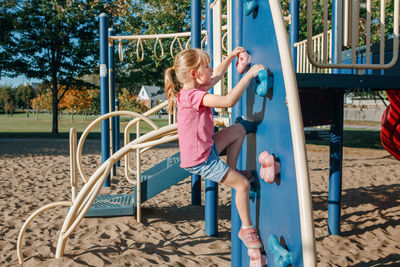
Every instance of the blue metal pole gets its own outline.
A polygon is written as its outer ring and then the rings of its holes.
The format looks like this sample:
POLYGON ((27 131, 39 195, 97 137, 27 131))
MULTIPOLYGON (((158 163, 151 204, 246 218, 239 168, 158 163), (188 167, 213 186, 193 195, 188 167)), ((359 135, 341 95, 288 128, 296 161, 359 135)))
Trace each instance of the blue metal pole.
MULTIPOLYGON (((100 33, 100 97, 101 111, 101 115, 105 114, 109 112, 108 83, 108 65, 107 67, 108 59, 108 34, 107 30, 108 26, 108 19, 107 14, 103 13, 99 15, 100 33)), ((109 132, 109 119, 101 121, 101 144, 102 158, 102 162, 104 162, 109 158, 110 154, 109 147, 110 147, 109 132)), ((105 188, 110 186, 110 180, 108 176, 104 184, 105 188)))
MULTIPOLYGON (((339 29, 339 25, 338 21, 339 17, 338 9, 340 4, 342 4, 342 0, 332 0, 332 48, 331 46, 332 52, 332 62, 335 63, 339 63, 338 60, 338 53, 341 53, 342 49, 342 47, 337 47, 338 40, 339 36, 338 33, 340 32, 339 29)), ((333 73, 338 73, 338 69, 332 69, 333 73)))
MULTIPOLYGON (((330 138, 330 161, 329 184, 328 207, 328 234, 336 235, 340 234, 341 199, 342 181, 342 169, 343 147, 343 119, 344 97, 343 93, 337 93, 334 97, 334 109, 332 112, 333 116, 332 120, 330 138)), ((339 15, 337 11, 342 1, 337 0, 333 0, 332 7, 332 13, 333 11, 332 20, 332 62, 338 63, 338 53, 341 53, 342 47, 337 47, 339 27, 338 19, 339 15)), ((333 72, 338 74, 338 70, 334 68, 333 72)))
POLYGON ((343 147, 343 118, 344 98, 343 93, 338 93, 335 95, 334 104, 335 110, 330 132, 330 159, 329 182, 328 209, 328 234, 336 235, 340 234, 341 199, 342 181, 342 169, 343 147))
POLYGON ((295 70, 296 70, 297 64, 297 50, 294 46, 295 43, 298 42, 299 24, 299 0, 291 0, 290 3, 290 12, 291 16, 290 31, 289 35, 290 39, 290 44, 292 57, 295 70))
MULTIPOLYGON (((110 112, 115 111, 115 78, 114 69, 115 65, 114 48, 113 41, 109 42, 108 46, 109 50, 109 55, 108 59, 109 67, 109 106, 110 112)), ((112 150, 113 154, 117 151, 116 148, 116 133, 115 129, 116 119, 117 118, 113 117, 111 119, 112 130, 111 134, 112 138, 112 150)), ((109 36, 113 36, 114 32, 113 28, 109 28, 108 31, 109 36)), ((113 168, 113 175, 116 175, 116 165, 114 165, 113 168)))
MULTIPOLYGON (((191 0, 191 48, 200 48, 201 46, 201 0, 191 0)), ((198 175, 192 175, 191 179, 192 189, 192 205, 201 205, 201 177, 198 175)))
MULTIPOLYGON (((114 127, 115 131, 115 151, 118 151, 120 148, 120 135, 119 137, 120 129, 120 118, 121 117, 117 116, 115 118, 115 123, 114 127)), ((119 100, 117 99, 115 99, 115 110, 118 111, 119 109, 119 100)), ((117 161, 116 166, 119 167, 120 165, 120 161, 121 160, 117 161)))
MULTIPOLYGON (((211 236, 218 236, 218 183, 206 179, 205 182, 205 231, 206 235, 211 236)), ((205 14, 207 35, 207 51, 211 56, 213 53, 213 33, 212 14, 212 10, 210 7, 212 0, 206 0, 205 10, 205 14)), ((210 65, 213 66, 213 60, 210 65)), ((213 92, 213 88, 209 91, 213 92)))
MULTIPOLYGON (((241 266, 242 260, 242 245, 238 235, 241 225, 241 221, 236 207, 235 198, 236 192, 232 187, 231 216, 231 267, 241 266)), ((243 45, 242 36, 243 14, 243 5, 242 0, 232 0, 232 47, 234 48, 243 45)), ((232 108, 232 119, 234 119, 238 116, 243 114, 242 105, 241 107, 240 103, 232 108)), ((232 68, 232 86, 238 83, 240 79, 240 75, 235 71, 235 68, 232 68)), ((242 157, 241 153, 237 162, 242 162, 242 157)), ((231 63, 234 64, 235 62, 231 63)))

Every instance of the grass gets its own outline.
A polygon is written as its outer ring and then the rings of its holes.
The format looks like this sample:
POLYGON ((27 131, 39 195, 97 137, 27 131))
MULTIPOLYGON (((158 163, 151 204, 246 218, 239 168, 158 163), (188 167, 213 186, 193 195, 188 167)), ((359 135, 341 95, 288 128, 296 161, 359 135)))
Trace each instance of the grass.
MULTIPOLYGON (((384 149, 381 143, 380 136, 380 130, 352 129, 344 129, 344 133, 343 138, 344 147, 360 148, 379 149, 384 149)), ((324 145, 329 145, 329 140, 307 140, 306 142, 307 144, 324 145)))
MULTIPOLYGON (((29 114, 29 118, 25 113, 17 113, 12 116, 3 114, 0 114, 0 138, 68 138, 69 134, 70 128, 76 128, 79 136, 92 121, 98 117, 92 115, 88 116, 78 115, 74 115, 74 122, 71 122, 71 115, 61 115, 58 122, 59 134, 51 134, 52 126, 52 115, 48 113, 41 113, 38 118, 33 114, 29 114)), ((101 127, 99 123, 91 132, 87 138, 100 138, 101 127)), ((157 118, 152 120, 160 127, 168 124, 168 119, 159 119, 157 118)), ((141 123, 141 133, 146 133, 153 128, 146 123, 141 123)), ((121 117, 121 123, 120 128, 122 132, 130 119, 127 117, 121 117)), ((136 131, 133 128, 131 132, 136 131)))
MULTIPOLYGON (((0 138, 68 138, 70 128, 76 128, 79 136, 84 130, 97 116, 74 116, 74 121, 72 124, 70 115, 64 115, 60 116, 59 125, 59 134, 55 135, 51 134, 52 120, 51 114, 45 113, 39 114, 38 120, 35 114, 30 114, 28 118, 25 113, 17 113, 12 116, 7 116, 4 114, 0 114, 0 138)), ((378 130, 362 129, 348 129, 344 128, 344 146, 347 147, 362 148, 383 149, 380 140, 380 133, 378 130)), ((100 139, 100 124, 92 130, 92 131, 87 138, 100 139)), ((325 145, 329 145, 329 141, 325 140, 307 140, 307 144, 325 145)), ((159 127, 167 125, 168 121, 165 119, 161 119, 155 118, 154 121, 159 127)), ((141 123, 141 133, 145 133, 152 129, 145 123, 141 123)), ((121 117, 121 130, 123 130, 129 120, 129 117, 121 117)), ((120 137, 123 138, 122 132, 120 137)), ((133 128, 131 132, 135 132, 133 128)))

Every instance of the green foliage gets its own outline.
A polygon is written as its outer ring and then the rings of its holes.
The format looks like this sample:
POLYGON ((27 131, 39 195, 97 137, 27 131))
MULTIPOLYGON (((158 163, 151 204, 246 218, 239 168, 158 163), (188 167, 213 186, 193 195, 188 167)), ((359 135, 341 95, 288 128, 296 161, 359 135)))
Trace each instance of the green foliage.
POLYGON ((91 114, 100 114, 100 90, 98 89, 94 90, 91 90, 92 101, 90 106, 88 110, 88 113, 91 114))
POLYGON ((104 9, 100 0, 77 0, 73 1, 55 0, 33 0, 7 1, 3 0, 6 4, 0 6, 0 26, 7 25, 6 32, 7 38, 2 36, 0 51, 0 67, 2 75, 13 76, 23 75, 28 78, 34 78, 46 81, 51 84, 54 115, 52 133, 58 133, 58 121, 57 117, 58 103, 65 93, 72 85, 76 86, 83 83, 78 77, 94 72, 97 65, 98 45, 98 25, 95 17, 104 9), (60 95, 58 92, 58 88, 66 88, 60 95))
POLYGON ((15 102, 15 94, 11 87, 7 86, 4 86, 0 87, 0 109, 1 109, 7 113, 13 114, 11 113, 14 112, 16 107, 15 102))
POLYGON ((35 97, 35 93, 34 89, 30 86, 21 85, 17 87, 15 94, 15 99, 17 107, 22 108, 28 108, 31 106, 31 102, 29 101, 35 97))
MULTIPOLYGON (((190 31, 190 0, 166 0, 162 1, 142 0, 136 1, 116 1, 110 13, 112 17, 113 27, 117 35, 135 35, 186 32, 190 31)), ((131 93, 136 94, 139 92, 142 85, 155 85, 163 87, 163 71, 174 63, 169 53, 169 46, 173 40, 162 39, 165 55, 160 62, 153 56, 154 40, 143 42, 144 52, 144 61, 138 62, 136 54, 136 42, 124 42, 124 62, 120 62, 116 57, 116 83, 117 91, 120 92, 122 88, 127 88, 131 93)), ((158 53, 161 54, 159 46, 158 53)), ((116 42, 114 46, 119 46, 116 42)))
POLYGON ((127 110, 136 112, 141 113, 145 113, 143 112, 147 111, 147 107, 141 101, 137 99, 137 96, 135 96, 131 93, 125 88, 122 88, 122 92, 118 97, 120 106, 120 110, 127 110))
MULTIPOLYGON (((372 33, 371 42, 373 43, 378 42, 380 38, 380 0, 371 0, 371 35, 372 33)), ((323 15, 324 0, 312 0, 313 11, 312 15, 313 25, 313 35, 315 35, 323 32, 323 26, 324 22, 323 15)), ((307 39, 307 0, 299 0, 299 41, 307 39)), ((393 33, 394 15, 394 1, 385 1, 385 13, 386 11, 385 20, 385 38, 391 37, 393 33)), ((360 19, 359 23, 360 29, 360 39, 359 44, 360 46, 365 45, 365 35, 364 31, 366 26, 367 15, 366 0, 360 0, 360 19)), ((327 4, 328 12, 328 29, 331 29, 332 25, 332 0, 328 0, 327 4)), ((281 0, 282 9, 285 16, 289 16, 289 0, 281 0)))

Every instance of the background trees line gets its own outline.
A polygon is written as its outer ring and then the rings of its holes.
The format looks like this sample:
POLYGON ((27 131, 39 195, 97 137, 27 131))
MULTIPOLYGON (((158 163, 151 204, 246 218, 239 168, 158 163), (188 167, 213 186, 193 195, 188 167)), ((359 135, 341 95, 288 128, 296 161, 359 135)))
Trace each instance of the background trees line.
MULTIPOLYGON (((2 31, 0 38, 0 76, 15 77, 21 75, 29 79, 33 78, 43 81, 51 92, 47 97, 51 99, 51 109, 53 113, 52 133, 58 133, 58 109, 62 107, 63 98, 67 96, 69 90, 94 90, 98 88, 93 80, 81 79, 86 75, 91 75, 99 73, 98 58, 99 36, 98 15, 105 11, 109 16, 109 25, 113 27, 117 35, 129 35, 169 33, 190 31, 191 0, 165 0, 161 1, 147 0, 76 0, 72 1, 60 0, 0 0, 0 27, 2 31)), ((116 87, 117 95, 124 94, 122 88, 126 89, 132 99, 139 91, 141 86, 145 84, 163 86, 162 70, 172 65, 172 59, 168 54, 159 61, 152 56, 154 43, 145 44, 145 59, 139 63, 136 58, 135 43, 125 43, 125 62, 116 61, 116 87)), ((313 8, 314 34, 322 32, 322 15, 323 0, 313 0, 313 8)), ((300 0, 300 22, 299 37, 301 41, 306 38, 306 0, 300 0)), ((393 25, 393 1, 387 1, 385 8, 388 12, 386 17, 387 23, 386 34, 390 35, 393 25)), ((20 105, 9 97, 3 97, 1 106, 8 110, 12 110, 20 105)), ((379 22, 373 22, 373 42, 379 37, 379 22)), ((379 7, 378 0, 372 0, 374 8, 373 17, 379 17, 379 7)), ((289 0, 280 0, 286 16, 289 9, 289 0)), ((360 3, 362 12, 366 12, 364 0, 360 3)), ((12 88, 4 89, 6 95, 11 95, 12 88)), ((165 40, 164 46, 169 47, 171 41, 165 40)), ((93 103, 99 99, 93 96, 93 103)), ((331 1, 328 8, 331 10, 331 1)))
MULTIPOLYGON (((105 11, 109 16, 110 23, 117 34, 148 34, 189 31, 190 0, 165 0, 161 1, 145 0, 77 0, 72 1, 58 0, 0 0, 0 27, 2 31, 0 38, 0 76, 15 77, 21 75, 29 79, 34 78, 42 81, 48 85, 50 92, 53 114, 52 133, 58 133, 58 111, 64 98, 69 90, 78 89, 95 89, 96 85, 80 79, 83 75, 98 73, 99 36, 98 15, 105 11)), ((171 65, 171 59, 166 57, 160 61, 148 56, 141 62, 137 62, 133 53, 127 53, 125 63, 117 63, 116 80, 117 94, 122 94, 122 88, 126 88, 132 96, 138 93, 142 84, 162 85, 162 72, 166 67, 171 65)), ((152 54, 151 47, 145 47, 147 56, 152 54)), ((6 105, 13 102, 9 100, 6 105)))
MULTIPOLYGON (((36 94, 33 87, 29 85, 22 85, 15 88, 8 86, 0 86, 0 110, 3 110, 7 114, 12 115, 16 110, 25 111, 29 117, 29 110, 35 111, 37 115, 42 111, 46 111, 53 112, 52 105, 52 91, 41 83, 36 94)), ((59 107, 58 112, 67 112, 73 114, 100 114, 100 93, 98 89, 89 89, 84 87, 78 88, 71 87, 65 94, 59 103, 59 107)), ((141 113, 145 112, 147 108, 142 102, 137 99, 137 95, 133 95, 128 89, 122 88, 121 92, 118 96, 120 110, 130 110, 141 113)), ((64 88, 58 88, 58 92, 61 93, 64 88)))

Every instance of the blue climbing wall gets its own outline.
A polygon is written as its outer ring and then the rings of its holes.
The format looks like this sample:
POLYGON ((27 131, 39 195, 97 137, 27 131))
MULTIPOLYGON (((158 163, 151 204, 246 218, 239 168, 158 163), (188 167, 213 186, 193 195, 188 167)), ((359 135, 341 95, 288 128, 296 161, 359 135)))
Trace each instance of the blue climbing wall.
MULTIPOLYGON (((252 81, 233 114, 242 112, 249 120, 261 121, 257 133, 248 136, 243 148, 238 168, 256 169, 259 174, 260 165, 258 161, 258 155, 266 150, 281 161, 281 175, 276 183, 268 184, 259 178, 256 187, 257 191, 256 198, 250 201, 250 205, 252 220, 259 230, 267 254, 268 266, 275 266, 273 254, 268 249, 268 239, 271 234, 275 235, 293 253, 293 266, 303 266, 299 210, 296 177, 288 110, 286 103, 286 95, 278 47, 271 13, 268 1, 259 1, 259 9, 247 16, 242 11, 242 17, 233 16, 234 34, 234 46, 241 45, 251 53, 252 59, 252 64, 262 64, 271 70, 274 76, 274 84, 273 89, 269 90, 266 97, 261 97, 255 94, 256 82, 252 81)), ((249 259, 246 246, 245 248, 240 241, 241 250, 236 250, 235 246, 237 231, 240 226, 237 219, 232 218, 232 266, 249 266, 249 259), (235 251, 240 251, 237 255, 235 251)), ((244 9, 238 5, 242 1, 235 1, 234 8, 244 9)))

